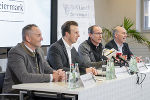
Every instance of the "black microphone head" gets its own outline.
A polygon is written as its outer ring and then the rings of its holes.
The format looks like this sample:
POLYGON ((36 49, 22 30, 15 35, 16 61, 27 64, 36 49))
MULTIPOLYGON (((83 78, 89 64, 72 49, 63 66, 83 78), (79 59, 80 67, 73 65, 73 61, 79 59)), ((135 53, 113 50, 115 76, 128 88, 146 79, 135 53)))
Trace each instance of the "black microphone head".
POLYGON ((120 56, 122 55, 116 54, 116 58, 119 58, 124 59, 120 56))
POLYGON ((117 60, 113 55, 112 58, 115 60, 113 61, 117 61, 117 60))
POLYGON ((119 55, 116 55, 116 57, 125 63, 128 64, 128 62, 123 58, 119 55))
POLYGON ((126 60, 120 56, 121 55, 116 55, 117 58, 121 60, 126 60))
POLYGON ((116 55, 117 58, 121 57, 119 56, 121 55, 116 55))

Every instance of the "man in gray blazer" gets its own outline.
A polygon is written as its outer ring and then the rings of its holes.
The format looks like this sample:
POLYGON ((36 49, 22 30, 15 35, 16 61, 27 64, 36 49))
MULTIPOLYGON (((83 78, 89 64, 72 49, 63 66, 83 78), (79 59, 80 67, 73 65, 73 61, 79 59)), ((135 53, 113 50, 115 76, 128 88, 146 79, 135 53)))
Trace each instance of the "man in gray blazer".
POLYGON ((43 52, 40 47, 41 45, 41 41, 43 40, 41 31, 40 30, 37 25, 31 24, 26 26, 25 26, 22 31, 22 36, 23 42, 21 43, 19 43, 9 51, 8 56, 8 62, 5 76, 3 88, 3 92, 5 93, 16 92, 16 91, 12 89, 12 85, 26 83, 35 83, 44 82, 57 81, 61 81, 64 79, 65 73, 64 71, 60 70, 60 69, 56 71, 52 69, 44 58, 44 56, 43 52))
POLYGON ((47 60, 50 65, 55 69, 56 69, 56 70, 61 68, 62 69, 66 71, 69 71, 70 69, 70 64, 75 63, 79 63, 79 68, 81 73, 85 73, 85 71, 88 72, 92 72, 93 74, 97 74, 96 70, 93 68, 88 68, 91 67, 87 65, 79 56, 79 55, 76 50, 72 45, 74 42, 75 44, 77 40, 80 35, 79 34, 78 23, 74 21, 68 21, 64 23, 61 28, 62 32, 62 38, 54 43, 54 44, 51 45, 48 51, 47 60))
POLYGON ((101 68, 102 64, 106 64, 106 59, 107 59, 104 55, 103 57, 102 50, 103 52, 103 47, 101 43, 102 37, 102 31, 101 27, 98 26, 98 25, 94 25, 88 28, 88 33, 89 37, 87 41, 86 39, 83 43, 81 43, 78 49, 79 54, 82 59, 90 66, 96 67, 97 68, 101 68))

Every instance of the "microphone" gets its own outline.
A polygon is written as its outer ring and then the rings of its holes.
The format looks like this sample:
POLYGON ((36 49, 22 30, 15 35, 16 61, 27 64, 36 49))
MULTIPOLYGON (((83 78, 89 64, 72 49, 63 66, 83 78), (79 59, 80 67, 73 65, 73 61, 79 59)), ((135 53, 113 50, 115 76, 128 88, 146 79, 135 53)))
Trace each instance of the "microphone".
POLYGON ((125 63, 128 64, 128 62, 123 58, 119 55, 116 55, 116 57, 125 63))
POLYGON ((115 66, 120 66, 121 67, 125 64, 121 63, 121 61, 117 60, 120 58, 116 59, 116 57, 112 56, 112 57, 114 61, 115 66))
POLYGON ((117 61, 118 63, 118 60, 113 56, 111 57, 115 60, 113 61, 117 61))
POLYGON ((113 47, 112 49, 103 49, 103 55, 109 59, 111 59, 113 56, 113 60, 116 56, 116 51, 113 47))

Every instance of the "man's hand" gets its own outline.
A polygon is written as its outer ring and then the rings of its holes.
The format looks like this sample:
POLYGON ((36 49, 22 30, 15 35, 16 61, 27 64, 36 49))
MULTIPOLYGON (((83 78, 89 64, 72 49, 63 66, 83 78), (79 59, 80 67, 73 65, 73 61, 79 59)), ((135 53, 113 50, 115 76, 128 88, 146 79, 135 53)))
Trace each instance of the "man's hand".
POLYGON ((65 71, 62 71, 62 69, 60 69, 56 71, 53 71, 53 81, 56 82, 65 80, 65 71))
POLYGON ((139 63, 143 60, 141 59, 142 57, 143 56, 138 56, 140 57, 136 57, 137 64, 138 63, 139 63))
POLYGON ((121 57, 125 60, 127 60, 127 55, 122 55, 121 57))
POLYGON ((64 81, 66 77, 65 74, 66 76, 65 71, 61 70, 63 69, 59 69, 57 70, 60 76, 60 81, 64 81))
POLYGON ((93 75, 97 75, 98 73, 96 69, 92 67, 88 68, 86 68, 86 73, 92 73, 93 75))

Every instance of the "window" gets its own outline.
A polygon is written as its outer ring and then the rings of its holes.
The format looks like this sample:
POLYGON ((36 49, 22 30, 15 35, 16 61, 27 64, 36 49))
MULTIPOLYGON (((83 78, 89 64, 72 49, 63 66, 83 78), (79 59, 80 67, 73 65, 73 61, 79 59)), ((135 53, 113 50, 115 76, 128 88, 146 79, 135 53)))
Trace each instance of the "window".
POLYGON ((144 11, 143 16, 144 14, 143 19, 143 26, 144 30, 150 30, 150 0, 144 0, 144 1, 143 5, 144 3, 143 10, 144 10, 143 13, 144 11))
POLYGON ((150 33, 150 0, 136 0, 136 30, 143 33, 150 33))

